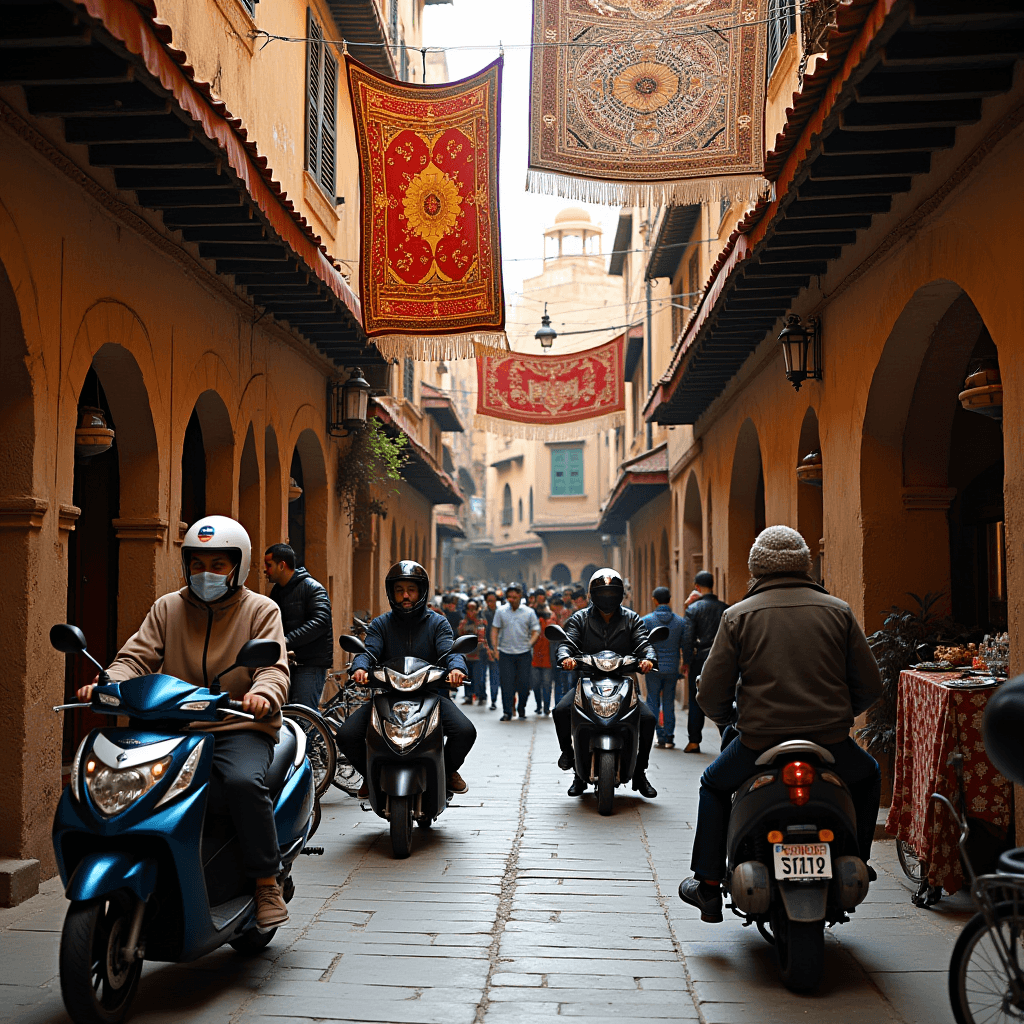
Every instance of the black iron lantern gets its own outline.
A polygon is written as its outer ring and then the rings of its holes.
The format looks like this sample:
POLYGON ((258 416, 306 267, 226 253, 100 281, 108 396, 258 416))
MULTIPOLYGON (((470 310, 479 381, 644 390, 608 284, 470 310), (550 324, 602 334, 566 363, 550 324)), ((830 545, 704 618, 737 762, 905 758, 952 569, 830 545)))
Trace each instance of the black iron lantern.
POLYGON ((790 313, 785 326, 778 337, 784 356, 786 377, 793 385, 798 390, 806 379, 822 380, 820 329, 820 321, 814 317, 810 318, 805 326, 798 315, 790 313))
POLYGON ((542 316, 542 324, 535 334, 535 338, 539 341, 543 349, 547 350, 551 348, 556 337, 557 333, 551 325, 550 318, 547 311, 547 303, 545 303, 544 313, 542 316))
POLYGON ((331 434, 348 433, 356 430, 367 422, 368 402, 372 386, 365 380, 361 368, 353 368, 348 379, 343 382, 329 381, 329 430, 331 434))

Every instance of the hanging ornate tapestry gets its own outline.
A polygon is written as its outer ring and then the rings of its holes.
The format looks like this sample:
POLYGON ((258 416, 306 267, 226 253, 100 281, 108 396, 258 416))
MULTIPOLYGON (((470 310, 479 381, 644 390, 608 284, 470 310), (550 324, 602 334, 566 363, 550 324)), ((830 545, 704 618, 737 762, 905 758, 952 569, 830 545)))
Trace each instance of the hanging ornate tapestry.
POLYGON ((470 357, 482 351, 507 350, 498 217, 498 153, 501 58, 470 79, 444 85, 413 85, 383 77, 348 56, 347 67, 359 157, 362 190, 360 279, 364 330, 384 356, 429 359, 470 357))
POLYGON ((753 200, 771 187, 763 177, 768 0, 534 0, 528 190, 577 200, 629 206, 687 204, 724 199, 753 200))
POLYGON ((623 340, 621 336, 613 341, 586 351, 564 356, 530 356, 518 354, 479 357, 477 361, 478 393, 475 427, 515 437, 552 440, 579 437, 581 421, 586 421, 588 430, 595 432, 624 424, 625 399, 623 365, 623 340))

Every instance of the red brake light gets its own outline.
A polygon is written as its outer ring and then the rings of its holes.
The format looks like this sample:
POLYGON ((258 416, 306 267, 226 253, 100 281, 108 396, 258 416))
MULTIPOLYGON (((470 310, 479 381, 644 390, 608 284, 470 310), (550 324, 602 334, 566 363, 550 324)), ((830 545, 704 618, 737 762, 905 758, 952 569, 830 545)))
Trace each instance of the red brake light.
POLYGON ((810 798, 810 792, 809 788, 803 787, 791 787, 789 790, 789 798, 791 803, 797 806, 801 806, 807 803, 810 798))
POLYGON ((789 787, 801 787, 808 786, 815 781, 815 771, 812 765, 799 761, 787 764, 782 771, 782 781, 789 787))

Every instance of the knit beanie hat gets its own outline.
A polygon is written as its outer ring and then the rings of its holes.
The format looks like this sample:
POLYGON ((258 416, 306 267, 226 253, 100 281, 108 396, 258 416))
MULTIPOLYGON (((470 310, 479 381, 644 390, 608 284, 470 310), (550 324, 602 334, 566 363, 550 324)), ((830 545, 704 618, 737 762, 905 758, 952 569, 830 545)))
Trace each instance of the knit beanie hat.
POLYGON ((811 568, 811 558, 809 549, 800 533, 788 527, 779 525, 768 527, 759 534, 750 551, 748 566, 752 576, 759 577, 774 573, 809 573, 811 568))

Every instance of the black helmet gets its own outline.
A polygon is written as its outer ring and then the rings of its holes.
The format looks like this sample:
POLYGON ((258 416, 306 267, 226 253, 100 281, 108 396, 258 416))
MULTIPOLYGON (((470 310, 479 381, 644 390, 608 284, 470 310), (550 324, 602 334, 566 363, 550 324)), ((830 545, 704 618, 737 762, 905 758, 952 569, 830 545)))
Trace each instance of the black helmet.
POLYGON ((393 612, 399 615, 410 616, 419 614, 426 606, 429 594, 429 576, 423 566, 417 562, 410 560, 405 560, 395 563, 387 572, 384 583, 386 595, 393 612), (419 589, 419 597, 411 609, 407 611, 396 602, 394 594, 394 585, 399 581, 406 581, 416 583, 419 589))
POLYGON ((624 585, 620 574, 611 568, 602 568, 592 575, 589 585, 589 596, 591 601, 599 610, 607 613, 615 611, 621 604, 624 594, 624 585))

